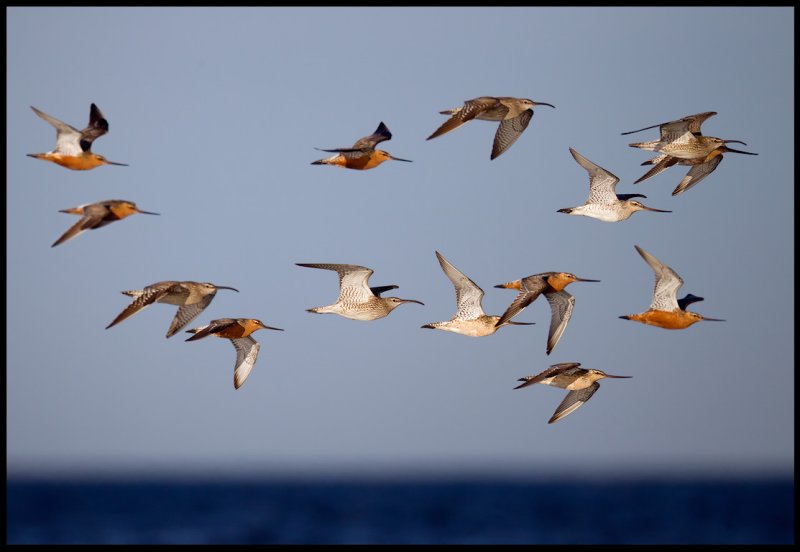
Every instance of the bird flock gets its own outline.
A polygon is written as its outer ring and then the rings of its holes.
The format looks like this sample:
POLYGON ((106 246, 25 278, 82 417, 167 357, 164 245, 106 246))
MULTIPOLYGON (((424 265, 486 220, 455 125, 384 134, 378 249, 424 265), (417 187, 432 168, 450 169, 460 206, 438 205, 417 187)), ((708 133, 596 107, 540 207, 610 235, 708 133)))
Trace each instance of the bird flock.
MULTIPOLYGON (((508 325, 530 325, 534 324, 512 320, 543 294, 550 307, 551 319, 546 344, 547 356, 555 348, 569 323, 576 298, 564 289, 572 282, 600 282, 565 272, 541 272, 493 286, 519 292, 502 315, 486 315, 482 307, 483 289, 436 251, 436 259, 455 290, 456 312, 449 320, 424 324, 420 328, 441 330, 471 337, 485 337, 508 325)), ((690 189, 714 171, 726 153, 755 154, 727 147, 728 143, 746 143, 702 135, 700 126, 716 112, 706 112, 620 134, 625 135, 659 128, 659 139, 646 142, 633 143, 629 146, 659 154, 641 165, 653 165, 635 184, 657 175, 675 164, 691 167, 672 193, 673 197, 690 189)), ((381 296, 398 285, 368 286, 374 270, 360 265, 324 263, 295 263, 301 267, 329 270, 338 274, 339 294, 334 304, 306 309, 313 314, 334 314, 354 320, 373 321, 387 316, 396 308, 405 303, 424 305, 420 300, 381 296)), ((426 139, 431 140, 452 131, 474 119, 499 122, 490 156, 492 161, 508 150, 528 127, 537 105, 556 106, 524 98, 483 96, 465 101, 462 106, 439 112, 450 117, 426 139)), ((134 300, 105 328, 111 328, 155 302, 179 306, 166 334, 168 339, 187 326, 207 308, 220 288, 238 292, 234 287, 191 281, 160 281, 137 290, 121 291, 134 300)), ((700 321, 723 321, 686 310, 689 304, 705 300, 690 293, 678 300, 678 291, 685 281, 671 268, 636 244, 635 249, 653 271, 656 278, 650 306, 645 312, 618 317, 665 329, 682 330, 700 321)), ((56 147, 50 152, 27 155, 57 164, 71 170, 89 170, 104 165, 128 165, 111 161, 91 150, 94 141, 108 132, 109 124, 98 107, 92 102, 88 126, 81 131, 31 106, 34 113, 56 129, 56 147)), ((564 214, 589 217, 605 222, 621 222, 640 211, 667 213, 671 211, 648 207, 632 198, 647 198, 641 194, 616 194, 619 178, 569 147, 574 160, 589 174, 589 197, 583 205, 556 210, 564 214)), ((517 390, 537 383, 558 387, 569 391, 548 422, 553 424, 582 406, 599 388, 598 379, 632 377, 610 375, 598 369, 582 368, 579 362, 557 363, 538 374, 521 378, 517 390)), ((195 341, 211 335, 230 340, 236 351, 233 386, 238 390, 253 370, 261 346, 250 334, 261 329, 284 331, 252 318, 221 318, 185 331, 193 335, 185 341, 195 341)), ((382 121, 373 134, 359 139, 349 148, 319 149, 336 155, 314 161, 311 165, 330 165, 357 170, 370 170, 389 160, 412 162, 376 148, 379 143, 390 140, 393 135, 382 121)), ((106 200, 61 210, 82 217, 51 245, 58 246, 88 230, 96 229, 135 214, 159 215, 139 208, 128 200, 106 200)))

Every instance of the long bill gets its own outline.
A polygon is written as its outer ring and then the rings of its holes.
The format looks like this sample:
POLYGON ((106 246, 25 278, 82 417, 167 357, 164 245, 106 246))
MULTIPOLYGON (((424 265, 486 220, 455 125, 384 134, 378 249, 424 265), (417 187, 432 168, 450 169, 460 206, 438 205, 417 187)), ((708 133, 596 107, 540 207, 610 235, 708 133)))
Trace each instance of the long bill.
POLYGON ((219 290, 220 289, 225 289, 232 290, 238 292, 239 292, 239 290, 235 288, 227 286, 221 286, 215 285, 215 288, 219 290))
POLYGON ((400 158, 395 157, 390 155, 390 159, 406 162, 414 162, 411 160, 400 158))
POLYGON ((661 212, 670 213, 673 211, 667 210, 663 210, 649 207, 642 205, 642 209, 645 210, 656 212, 661 212))
POLYGON ((710 318, 701 315, 701 319, 705 321, 727 321, 723 319, 710 318))
POLYGON ((541 102, 533 101, 533 104, 536 105, 545 105, 550 107, 555 108, 555 106, 551 104, 545 102, 541 102))
POLYGON ((758 155, 758 153, 748 152, 727 147, 728 146, 723 146, 725 152, 729 152, 736 153, 751 155, 758 155))

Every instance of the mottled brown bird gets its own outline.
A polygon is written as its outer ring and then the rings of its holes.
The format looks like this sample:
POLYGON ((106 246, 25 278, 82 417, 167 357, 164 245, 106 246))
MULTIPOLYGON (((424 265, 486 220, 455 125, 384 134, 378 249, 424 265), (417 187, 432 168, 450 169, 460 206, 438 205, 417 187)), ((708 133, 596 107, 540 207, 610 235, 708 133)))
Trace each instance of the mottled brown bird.
POLYGON ((148 286, 140 290, 122 291, 123 294, 134 297, 134 301, 119 314, 105 329, 108 329, 150 305, 154 303, 165 303, 180 306, 165 336, 169 338, 193 320, 210 304, 218 289, 238 290, 232 287, 220 286, 206 282, 182 281, 161 281, 148 286))
MULTIPOLYGON (((629 146, 651 151, 656 151, 671 157, 693 160, 700 159, 706 159, 713 151, 727 143, 737 143, 747 145, 739 140, 724 140, 719 138, 702 135, 701 126, 704 121, 718 113, 715 112, 705 112, 688 116, 677 120, 659 124, 632 131, 622 133, 622 136, 658 127, 660 131, 660 139, 655 141, 628 144, 629 146)), ((737 153, 748 153, 742 152, 736 150, 737 153)))
POLYGON ((452 116, 426 139, 430 140, 453 130, 467 122, 474 119, 500 122, 494 141, 490 159, 495 159, 513 145, 527 127, 533 116, 533 107, 537 105, 545 105, 555 108, 551 103, 539 102, 524 98, 502 97, 488 97, 480 97, 465 101, 462 107, 445 110, 439 113, 452 116))
POLYGON ((671 195, 675 196, 693 187, 713 172, 722 161, 724 153, 730 152, 751 155, 759 155, 756 153, 743 151, 730 148, 724 144, 710 152, 707 156, 693 159, 682 159, 663 154, 642 163, 642 165, 654 165, 651 169, 633 183, 637 184, 658 174, 674 165, 691 166, 690 170, 673 191, 671 195))
POLYGON ((587 402, 600 387, 597 380, 605 378, 629 378, 633 376, 617 376, 607 374, 600 370, 581 368, 579 362, 556 364, 535 376, 527 376, 517 380, 525 382, 514 388, 518 389, 535 384, 542 384, 567 389, 569 392, 565 398, 559 405, 547 424, 551 424, 565 417, 587 402))

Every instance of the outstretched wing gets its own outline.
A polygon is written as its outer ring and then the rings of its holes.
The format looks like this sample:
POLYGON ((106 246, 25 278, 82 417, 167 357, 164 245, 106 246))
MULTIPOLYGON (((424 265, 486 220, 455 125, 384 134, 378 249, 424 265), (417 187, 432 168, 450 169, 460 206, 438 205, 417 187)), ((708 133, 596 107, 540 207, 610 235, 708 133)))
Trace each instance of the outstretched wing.
POLYGON ((580 407, 591 398, 594 393, 599 389, 600 385, 596 380, 589 386, 583 389, 570 391, 564 399, 559 405, 548 423, 551 424, 565 417, 580 407))
POLYGON ((521 378, 517 381, 525 381, 521 384, 513 389, 520 389, 537 383, 552 384, 544 381, 561 374, 570 375, 584 370, 579 368, 581 364, 577 362, 573 362, 571 363, 560 363, 551 366, 542 372, 535 376, 529 376, 521 378))
MULTIPOLYGON (((162 297, 169 293, 173 286, 178 285, 174 282, 162 282, 145 288, 140 293, 135 291, 136 295, 134 301, 119 314, 105 329, 108 329, 155 302, 162 297)), ((129 295, 133 293, 122 292, 129 295)))
POLYGON ((74 156, 79 155, 83 151, 79 143, 81 134, 77 129, 43 112, 32 106, 29 107, 41 118, 57 129, 56 147, 51 151, 69 156, 74 156))
POLYGON ((108 209, 102 204, 84 205, 84 215, 59 238, 50 247, 54 247, 75 237, 85 231, 107 225, 112 221, 103 220, 108 213, 108 209))
POLYGON ((498 327, 510 320, 525 308, 538 298, 538 297, 547 286, 546 279, 540 275, 532 275, 521 280, 520 288, 520 292, 503 314, 495 325, 498 327))
POLYGON ((680 276, 669 267, 661 262, 653 256, 645 251, 636 244, 635 248, 652 269, 655 274, 655 284, 652 302, 650 308, 654 310, 673 311, 679 308, 677 301, 677 291, 684 282, 680 276))
POLYGON ((93 141, 108 132, 109 126, 107 121, 97 106, 92 102, 90 110, 90 117, 88 126, 81 131, 80 136, 80 146, 82 150, 86 152, 90 151, 93 141))
POLYGON ((714 171, 721 162, 724 157, 721 155, 717 155, 707 162, 692 166, 692 167, 672 193, 673 196, 677 195, 689 189, 697 184, 714 171))
POLYGON ((339 285, 340 289, 338 301, 346 299, 356 303, 362 303, 368 301, 373 294, 368 285, 368 279, 373 273, 372 269, 358 265, 325 263, 295 263, 299 266, 336 271, 339 277, 339 285))
POLYGON ((208 306, 215 296, 215 294, 209 294, 204 296, 197 302, 180 306, 174 318, 173 319, 166 335, 167 339, 172 336, 192 321, 208 306))
POLYGON ((237 320, 232 318, 225 318, 213 320, 208 324, 197 328, 186 330, 186 332, 194 334, 193 336, 186 339, 186 341, 193 341, 198 340, 213 334, 218 333, 235 324, 239 324, 237 320))
POLYGON ((650 160, 654 165, 645 174, 633 183, 637 184, 658 174, 670 167, 676 164, 679 160, 678 158, 672 157, 665 154, 650 160))
POLYGON ((443 271, 455 287, 457 310, 454 318, 465 320, 474 320, 485 314, 481 305, 484 294, 483 290, 469 278, 451 264, 436 250, 437 258, 443 271))
POLYGON ((548 292, 544 294, 550 305, 551 309, 551 320, 547 344, 546 354, 549 355, 560 339, 571 317, 575 302, 575 297, 564 290, 557 292, 548 292))
POLYGON ((687 116, 677 120, 650 126, 633 131, 623 132, 622 135, 630 134, 658 127, 660 128, 660 140, 663 142, 671 142, 680 139, 687 139, 692 136, 701 134, 700 127, 705 120, 717 114, 716 112, 704 112, 697 114, 687 116))
POLYGON ((589 195, 587 203, 610 205, 616 204, 618 199, 615 190, 616 185, 619 181, 618 177, 596 164, 586 158, 570 147, 569 150, 573 157, 589 174, 589 195))
POLYGON ((454 110, 443 111, 442 114, 449 114, 452 116, 427 138, 427 140, 435 138, 453 130, 473 119, 488 108, 507 109, 506 107, 499 103, 497 99, 492 97, 482 97, 466 101, 462 107, 454 110))
POLYGON ((533 110, 529 108, 513 119, 502 120, 495 135, 491 157, 492 160, 502 154, 512 145, 513 145, 522 133, 527 127, 533 115, 533 110))
POLYGON ((241 338, 230 339, 237 353, 236 364, 234 371, 234 384, 235 390, 242 386, 249 375, 256 361, 261 345, 250 336, 241 338))
POLYGON ((355 142, 352 147, 354 149, 362 149, 360 148, 374 149, 377 144, 383 141, 389 140, 392 138, 392 134, 382 121, 380 123, 376 130, 373 134, 362 138, 355 142))

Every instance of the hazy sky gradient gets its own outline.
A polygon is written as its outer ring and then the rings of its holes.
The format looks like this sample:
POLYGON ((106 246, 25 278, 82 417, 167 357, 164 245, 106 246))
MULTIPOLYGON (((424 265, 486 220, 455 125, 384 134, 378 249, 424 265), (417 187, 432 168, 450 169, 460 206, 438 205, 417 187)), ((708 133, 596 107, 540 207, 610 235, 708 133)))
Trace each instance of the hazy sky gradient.
POLYGON ((249 471, 319 473, 341 470, 399 475, 410 470, 551 473, 577 468, 610 472, 790 472, 794 462, 794 29, 792 8, 236 8, 9 8, 7 12, 7 455, 9 471, 108 473, 195 470, 223 476, 249 471), (436 249, 485 290, 484 311, 500 315, 516 294, 493 285, 551 269, 602 281, 569 286, 577 301, 572 320, 551 356, 544 354, 550 311, 542 297, 515 319, 537 325, 507 328, 479 339, 419 328, 424 323, 447 320, 455 313, 454 290, 435 260, 436 249), (164 339, 176 307, 156 303, 110 330, 103 329, 130 301, 119 292, 163 280, 196 280, 237 287, 241 294, 222 290, 190 328, 220 317, 255 317, 285 332, 258 331, 261 353, 246 385, 233 390, 234 348, 220 338, 184 343, 185 333, 164 339), (678 166, 634 187, 650 154, 627 144, 657 137, 657 129, 629 137, 619 133, 705 111, 719 112, 703 125, 703 134, 745 141, 757 157, 728 154, 715 173, 681 196, 669 195, 688 169, 678 166), (389 294, 426 303, 403 305, 385 319, 367 323, 304 311, 336 300, 336 274, 294 266, 298 262, 353 263, 374 268, 371 285, 400 285, 389 294), (497 123, 474 121, 436 140, 424 140, 445 120, 440 111, 481 95, 526 97, 556 105, 539 107, 523 136, 497 160, 488 159, 497 123), (683 331, 669 331, 618 319, 650 305, 654 279, 634 243, 672 267, 686 282, 680 291, 705 297, 690 309, 727 322, 701 322, 683 331), (83 129, 94 101, 111 124, 92 151, 131 166, 72 171, 24 156, 53 149, 55 131, 31 111, 29 105, 83 129), (589 176, 569 155, 569 146, 621 178, 618 193, 645 193, 647 206, 674 211, 668 214, 644 212, 615 224, 555 212, 585 202, 589 176), (554 425, 546 423, 566 392, 539 385, 514 392, 518 378, 570 360, 633 380, 605 380, 589 404, 554 425), (382 120, 394 135, 379 147, 414 163, 389 162, 366 172, 309 164, 324 155, 313 148, 345 147, 373 131, 382 120), (77 218, 57 210, 111 198, 131 200, 161 217, 138 215, 49 247, 77 218))

